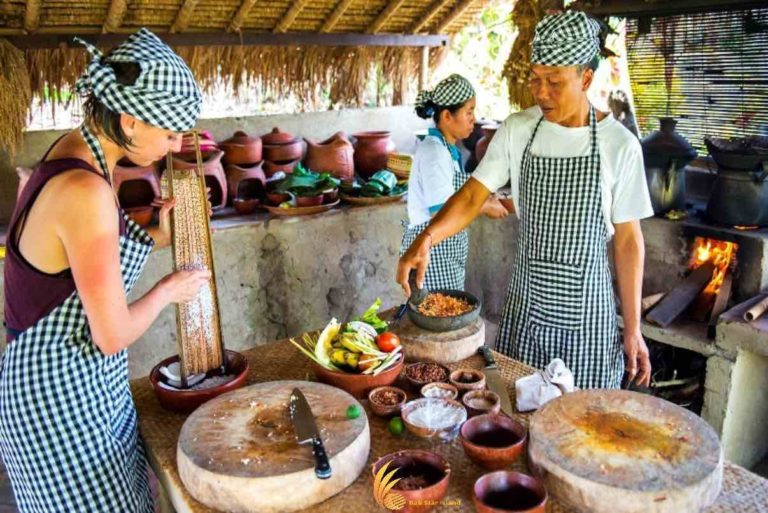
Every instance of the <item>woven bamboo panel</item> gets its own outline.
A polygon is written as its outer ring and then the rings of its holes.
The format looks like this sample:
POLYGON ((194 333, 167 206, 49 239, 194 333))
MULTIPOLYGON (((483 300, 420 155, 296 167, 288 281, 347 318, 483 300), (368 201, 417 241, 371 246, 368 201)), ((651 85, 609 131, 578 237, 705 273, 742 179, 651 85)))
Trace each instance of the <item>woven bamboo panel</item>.
MULTIPOLYGON (((165 411, 159 406, 147 377, 133 381, 131 385, 139 417, 140 432, 145 442, 150 460, 162 483, 173 491, 172 495, 180 497, 184 505, 176 503, 177 513, 214 513, 214 511, 191 498, 182 485, 176 467, 176 448, 179 432, 187 416, 165 411)), ((486 472, 467 458, 458 440, 448 443, 431 443, 408 434, 397 439, 388 432, 386 420, 372 415, 366 403, 371 429, 371 450, 369 466, 380 456, 404 448, 418 448, 431 450, 444 456, 451 464, 452 474, 444 504, 431 511, 438 513, 474 512, 471 495, 474 481, 486 472)), ((307 360, 296 351, 286 340, 260 346, 244 352, 249 361, 251 371, 248 377, 248 384, 285 379, 314 379, 307 360)), ((765 513, 768 502, 768 481, 740 467, 726 463, 723 490, 716 504, 704 513, 765 513)), ((329 513, 371 511, 386 511, 375 503, 373 496, 373 481, 369 472, 364 471, 354 483, 340 494, 306 511, 313 513, 329 513)), ((532 373, 532 368, 494 352, 495 357, 514 403, 514 381, 532 373)), ((482 368, 484 363, 482 357, 475 356, 447 366, 452 369, 463 367, 482 368)), ((546 513, 573 513, 551 500, 546 513)), ((522 458, 510 467, 527 473, 527 462, 522 458)), ((531 414, 519 414, 513 416, 527 426, 531 414)))
POLYGON ((176 198, 176 204, 171 213, 171 224, 174 270, 189 270, 206 269, 212 272, 211 278, 192 301, 177 305, 177 343, 183 376, 205 372, 222 367, 224 354, 214 270, 206 188, 201 168, 189 170, 177 170, 172 168, 172 160, 170 157, 164 176, 169 197, 176 198))

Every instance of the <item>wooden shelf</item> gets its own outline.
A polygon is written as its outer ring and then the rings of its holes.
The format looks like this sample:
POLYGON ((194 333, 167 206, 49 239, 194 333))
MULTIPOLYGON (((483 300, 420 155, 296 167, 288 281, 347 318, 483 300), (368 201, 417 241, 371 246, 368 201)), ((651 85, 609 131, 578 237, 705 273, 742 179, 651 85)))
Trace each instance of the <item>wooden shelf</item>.
MULTIPOLYGON (((676 321, 667 328, 662 328, 643 321, 641 325, 641 332, 645 338, 669 345, 675 347, 693 351, 705 356, 711 356, 717 353, 717 348, 714 342, 707 337, 707 324, 683 319, 676 321)), ((619 327, 623 329, 623 318, 618 316, 619 327)))

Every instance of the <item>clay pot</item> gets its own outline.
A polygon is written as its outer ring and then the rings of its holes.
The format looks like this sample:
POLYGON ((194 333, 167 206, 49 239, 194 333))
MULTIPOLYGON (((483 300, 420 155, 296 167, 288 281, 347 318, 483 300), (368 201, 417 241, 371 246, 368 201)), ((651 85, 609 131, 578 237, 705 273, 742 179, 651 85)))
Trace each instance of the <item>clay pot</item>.
MULTIPOLYGON (((222 208, 227 205, 228 193, 227 180, 221 160, 224 154, 220 149, 213 152, 203 152, 203 169, 206 186, 210 188, 210 199, 212 207, 215 210, 222 208)), ((190 161, 188 154, 173 154, 173 161, 174 168, 179 170, 190 169, 196 169, 196 160, 193 155, 190 161)))
POLYGON ((258 198, 253 198, 249 199, 237 197, 233 199, 233 205, 238 215, 249 215, 256 211, 259 206, 261 202, 258 198))
MULTIPOLYGON (((192 411, 205 402, 223 393, 237 389, 245 384, 249 368, 247 359, 239 353, 228 349, 224 351, 227 364, 227 373, 236 375, 233 380, 218 386, 202 390, 169 390, 159 385, 161 378, 160 368, 179 361, 178 355, 167 358, 156 365, 150 373, 149 378, 155 393, 162 407, 175 412, 187 413, 192 411)), ((208 373, 209 377, 219 375, 219 369, 208 373)))
POLYGON ((495 134, 498 129, 498 125, 492 124, 482 126, 483 135, 482 139, 478 140, 475 146, 475 157, 478 164, 479 164, 484 156, 491 141, 495 134))
POLYGON ((322 142, 317 143, 309 139, 305 139, 307 146, 306 156, 304 160, 305 166, 316 172, 327 172, 342 180, 352 180, 354 177, 354 148, 342 131, 334 134, 334 135, 322 142))
POLYGON ((507 467, 511 464, 522 454, 527 438, 526 430, 523 425, 505 415, 495 414, 485 414, 471 418, 464 423, 460 430, 460 440, 466 455, 474 462, 484 468, 491 470, 499 470, 507 467))
POLYGON ((261 137, 263 145, 263 155, 264 159, 272 162, 280 162, 296 160, 300 160, 303 154, 303 145, 301 140, 288 133, 280 131, 276 126, 270 133, 266 134, 261 137))
POLYGON ((369 404, 374 414, 380 416, 390 416, 399 414, 401 407, 405 404, 407 397, 405 391, 397 387, 389 386, 384 386, 375 388, 369 392, 368 397, 369 404), (394 392, 398 397, 399 401, 393 405, 387 405, 376 401, 377 394, 383 393, 388 391, 394 392))
POLYGON ((242 166, 234 164, 228 164, 225 168, 225 172, 227 179, 227 187, 229 198, 232 201, 235 197, 246 198, 253 198, 260 197, 266 188, 266 177, 262 168, 263 162, 259 162, 248 166, 242 166), (247 190, 241 191, 239 186, 245 182, 247 190))
POLYGON ((396 469, 402 469, 394 476, 401 479, 409 475, 418 474, 425 476, 430 484, 426 487, 414 490, 401 490, 395 487, 388 493, 400 495, 405 500, 399 500, 405 507, 395 509, 400 513, 426 513, 441 503, 447 492, 451 473, 450 463, 444 458, 434 452, 415 449, 407 449, 385 455, 378 459, 371 467, 374 478, 382 467, 388 463, 387 472, 396 469))
POLYGON ((142 227, 146 227, 151 223, 154 212, 154 207, 150 205, 148 206, 143 206, 124 208, 125 213, 137 224, 142 227))
POLYGON ((377 375, 370 375, 333 371, 326 369, 312 361, 311 365, 319 381, 341 389, 346 391, 358 399, 364 398, 371 389, 381 386, 391 385, 398 377, 403 367, 403 356, 395 365, 377 375))
POLYGON ((309 207, 318 206, 323 204, 323 194, 308 196, 296 196, 296 207, 309 207))
POLYGON ((150 205, 155 198, 161 197, 160 180, 157 163, 147 166, 137 166, 124 158, 116 164, 113 174, 113 187, 116 192, 121 206, 125 209, 150 205))
MULTIPOLYGON (((204 130, 199 132, 199 141, 201 152, 214 152, 219 149, 218 145, 209 131, 204 130)), ((188 133, 183 136, 181 148, 178 154, 183 154, 187 160, 189 158, 195 159, 195 141, 193 133, 188 133)))
POLYGON ((263 165, 263 169, 266 177, 268 178, 272 176, 276 173, 281 171, 287 174, 291 174, 295 166, 299 163, 300 159, 295 159, 291 160, 274 162, 269 160, 264 160, 263 165))
POLYGON ((465 368, 463 369, 457 369, 450 374, 449 381, 452 384, 458 389, 460 396, 469 391, 476 390, 484 390, 486 382, 485 376, 480 370, 465 368))
POLYGON ((501 405, 499 395, 491 390, 473 390, 465 393, 462 399, 462 402, 466 408, 469 416, 473 417, 478 415, 499 413, 501 405))
POLYGON ((323 196, 323 203, 325 204, 332 203, 336 201, 337 201, 339 193, 338 194, 338 189, 334 189, 329 191, 324 191, 323 196))
POLYGON ((542 513, 546 512, 547 493, 541 482, 533 477, 517 472, 500 470, 482 476, 475 482, 473 490, 473 502, 478 513, 542 513))
POLYGON ((286 201, 290 200, 290 195, 286 193, 267 192, 265 196, 269 204, 274 206, 278 206, 282 203, 286 201))
POLYGON ((369 131, 352 134, 356 140, 354 156, 354 167, 357 174, 366 180, 370 178, 375 172, 386 168, 388 154, 395 151, 395 146, 390 137, 390 131, 369 131))
POLYGON ((224 161, 228 164, 241 165, 245 165, 257 163, 262 160, 262 142, 260 137, 252 137, 242 131, 236 131, 232 137, 220 143, 220 147, 225 153, 224 161))

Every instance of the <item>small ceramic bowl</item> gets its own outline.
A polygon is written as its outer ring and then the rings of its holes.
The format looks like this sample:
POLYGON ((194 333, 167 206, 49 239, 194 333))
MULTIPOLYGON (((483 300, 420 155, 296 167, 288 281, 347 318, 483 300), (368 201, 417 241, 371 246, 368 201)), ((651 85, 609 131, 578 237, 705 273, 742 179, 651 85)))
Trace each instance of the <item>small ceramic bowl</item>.
POLYGON ((142 227, 146 227, 151 223, 154 212, 154 207, 150 205, 151 206, 146 206, 132 207, 124 209, 127 215, 137 224, 142 227))
POLYGON ((488 390, 473 390, 466 393, 462 398, 462 402, 467 409, 469 417, 489 413, 499 413, 501 404, 499 395, 492 391, 488 390))
POLYGON ((334 189, 332 190, 324 191, 323 196, 323 203, 326 204, 335 202, 338 198, 338 189, 334 189))
POLYGON ((434 383, 429 383, 421 387, 420 392, 423 397, 432 397, 452 399, 455 400, 458 395, 458 391, 455 386, 448 383, 440 382, 432 382, 434 383))
POLYGON ((502 470, 483 475, 475 482, 473 490, 473 502, 478 513, 544 513, 546 509, 547 497, 547 492, 540 481, 528 475, 516 472, 502 470))
POLYGON ((484 468, 491 470, 498 470, 506 468, 520 456, 524 449, 527 438, 527 432, 523 425, 507 416, 502 414, 485 414, 471 418, 464 423, 460 430, 460 440, 466 455, 474 462, 484 468))
POLYGON ((458 389, 460 395, 472 390, 481 390, 485 388, 486 381, 485 376, 481 371, 474 369, 464 368, 453 371, 450 375, 449 382, 452 384, 458 389))
POLYGON ((310 207, 322 205, 323 201, 323 194, 311 196, 296 196, 296 203, 297 207, 310 207))
POLYGON ((390 386, 382 386, 373 389, 368 394, 368 398, 371 409, 375 415, 386 417, 399 414, 402 406, 406 403, 407 397, 406 392, 398 387, 390 386), (397 402, 393 404, 383 404, 379 398, 383 394, 393 395, 397 397, 397 402))
POLYGON ((429 383, 436 382, 447 382, 450 374, 450 369, 442 365, 432 362, 418 362, 405 365, 405 374, 407 382, 410 384, 414 391, 420 391, 421 387, 429 383), (441 369, 441 371, 435 371, 435 376, 431 375, 422 379, 419 375, 423 374, 423 370, 428 367, 435 369, 441 369), (441 379, 436 379, 437 373, 444 377, 441 379))
POLYGON ((408 431, 419 437, 426 438, 436 438, 446 441, 453 440, 457 434, 460 426, 467 420, 467 412, 463 405, 455 400, 440 398, 421 398, 406 403, 401 410, 401 417, 408 431))
POLYGON ((236 211, 240 215, 247 215, 251 214, 256 211, 256 210, 260 204, 260 200, 257 198, 246 199, 244 198, 233 198, 233 205, 236 211))
MULTIPOLYGON (((383 467, 388 464, 386 472, 381 473, 379 480, 394 469, 399 469, 392 477, 394 479, 401 478, 384 498, 388 509, 397 511, 401 513, 426 513, 441 503, 447 492, 451 471, 449 461, 434 452, 415 449, 407 449, 384 455, 373 463, 371 468, 374 482, 383 467), (426 485, 417 488, 420 483, 426 485)), ((381 484, 386 487, 386 482, 381 484)))
POLYGON ((290 199, 290 195, 285 193, 267 192, 266 195, 267 200, 270 204, 274 206, 278 206, 282 203, 290 199))

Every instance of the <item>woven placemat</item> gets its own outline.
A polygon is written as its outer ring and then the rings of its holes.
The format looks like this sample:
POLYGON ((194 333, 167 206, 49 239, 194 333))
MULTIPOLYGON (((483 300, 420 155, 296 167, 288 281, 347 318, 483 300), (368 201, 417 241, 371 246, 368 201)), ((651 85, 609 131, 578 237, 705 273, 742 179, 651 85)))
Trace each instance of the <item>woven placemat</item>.
MULTIPOLYGON (((176 464, 176 447, 178 436, 186 416, 161 409, 147 377, 130 382, 139 416, 139 424, 150 458, 161 482, 171 487, 170 496, 180 495, 188 505, 187 510, 179 508, 179 512, 210 513, 215 511, 194 500, 184 489, 178 474, 176 464)), ((459 440, 448 443, 428 442, 409 434, 397 439, 388 432, 386 420, 371 414, 366 405, 369 415, 371 431, 371 452, 368 463, 372 464, 380 456, 404 448, 418 448, 431 450, 440 454, 450 462, 452 470, 448 493, 443 503, 432 511, 439 512, 474 511, 471 495, 473 482, 486 472, 466 458, 459 440)), ((285 340, 257 347, 243 353, 249 360, 251 370, 248 379, 248 384, 277 380, 294 379, 315 380, 306 358, 298 354, 295 348, 285 340)), ((738 466, 726 463, 723 490, 717 502, 705 513, 763 513, 768 510, 768 481, 738 466)), ((329 513, 386 510, 376 504, 373 498, 373 482, 369 471, 364 471, 356 481, 342 493, 305 511, 321 513, 329 513)), ((498 353, 494 353, 503 377, 508 384, 510 396, 514 405, 514 383, 518 378, 531 374, 533 369, 498 353)), ((484 363, 482 357, 475 356, 447 366, 452 369, 464 367, 481 369, 484 363)), ((572 513, 551 500, 547 508, 547 513, 572 513)), ((528 473, 526 461, 523 457, 510 468, 528 473)), ((515 414, 515 418, 527 426, 530 414, 515 414)))

